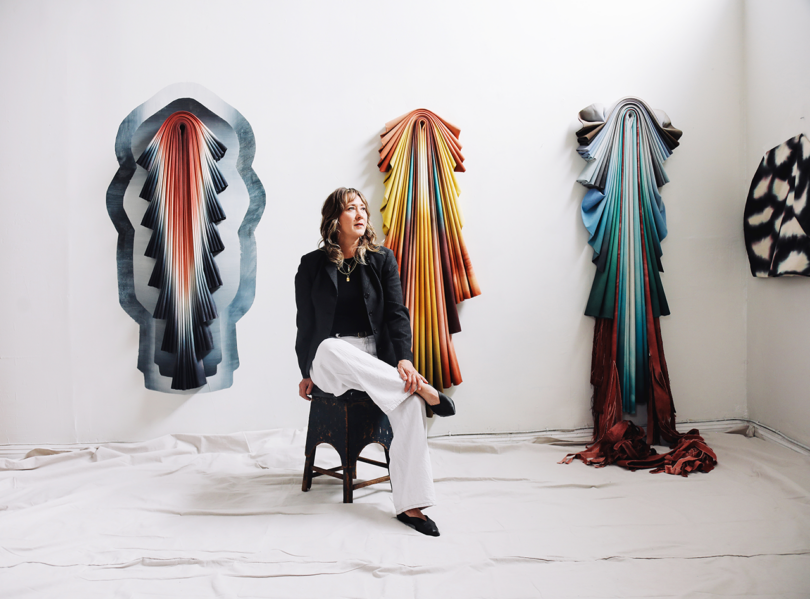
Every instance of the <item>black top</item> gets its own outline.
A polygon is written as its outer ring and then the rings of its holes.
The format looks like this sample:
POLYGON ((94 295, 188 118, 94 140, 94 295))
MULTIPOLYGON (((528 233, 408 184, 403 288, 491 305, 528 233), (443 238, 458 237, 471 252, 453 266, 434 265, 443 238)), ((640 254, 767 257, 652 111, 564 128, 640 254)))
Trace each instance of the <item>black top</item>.
MULTIPOLYGON (((371 328, 370 333, 375 337, 378 359, 394 366, 402 359, 413 360, 411 345, 412 339, 409 314, 404 304, 396 258, 390 249, 381 246, 376 252, 366 252, 366 265, 359 266, 350 276, 350 284, 358 273, 362 291, 362 303, 365 307, 371 328)), ((295 347, 302 376, 308 377, 311 364, 320 343, 328 337, 334 323, 338 299, 338 275, 335 264, 329 261, 325 252, 321 249, 304 255, 295 278, 295 289, 297 312, 296 318, 297 330, 295 347)))
POLYGON ((353 259, 344 260, 342 267, 337 271, 337 288, 338 294, 335 314, 330 336, 347 336, 366 335, 371 333, 371 328, 363 296, 361 276, 359 269, 364 267, 353 259))

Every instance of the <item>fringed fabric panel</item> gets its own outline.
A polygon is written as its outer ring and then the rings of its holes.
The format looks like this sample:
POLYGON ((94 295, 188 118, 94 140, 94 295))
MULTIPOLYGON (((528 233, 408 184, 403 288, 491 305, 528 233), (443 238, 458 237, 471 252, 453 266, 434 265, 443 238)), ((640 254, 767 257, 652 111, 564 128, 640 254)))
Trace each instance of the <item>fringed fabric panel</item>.
POLYGON ((459 138, 460 130, 428 110, 419 109, 386 123, 378 166, 382 172, 387 172, 385 180, 385 196, 381 207, 385 245, 394 251, 399 265, 405 303, 411 314, 415 367, 435 388, 442 389, 461 383, 462 379, 451 336, 461 330, 456 303, 481 294, 462 234, 463 219, 458 201, 460 189, 454 173, 465 171, 459 138))
POLYGON ((716 458, 695 429, 684 436, 675 429, 675 412, 658 317, 670 314, 659 273, 663 272, 661 242, 667 234, 665 209, 658 189, 669 181, 662 165, 678 145, 682 132, 672 126, 666 113, 652 110, 639 99, 625 98, 608 110, 595 103, 580 112, 579 154, 588 162, 577 181, 589 188, 582 201, 582 218, 590 236, 596 272, 585 313, 596 318, 593 349, 591 381, 593 385, 594 444, 581 453, 569 455, 564 461, 569 462, 576 457, 589 464, 602 465, 613 463, 630 468, 656 468, 655 472, 687 475, 691 471, 710 471, 716 463, 716 458), (622 413, 636 413, 636 403, 648 403, 648 423, 646 435, 628 421, 622 421, 622 413), (661 435, 674 449, 659 457, 650 446, 661 435))
POLYGON ((226 218, 217 196, 228 187, 216 164, 225 153, 226 148, 198 118, 189 112, 179 111, 168 117, 137 161, 148 173, 140 197, 150 202, 141 224, 154 231, 146 249, 146 255, 157 260, 148 284, 161 290, 153 316, 167 321, 161 349, 175 355, 171 389, 185 390, 201 387, 206 381, 202 359, 214 346, 208 323, 217 317, 217 308, 211 294, 223 284, 214 256, 224 249, 216 224, 226 218))

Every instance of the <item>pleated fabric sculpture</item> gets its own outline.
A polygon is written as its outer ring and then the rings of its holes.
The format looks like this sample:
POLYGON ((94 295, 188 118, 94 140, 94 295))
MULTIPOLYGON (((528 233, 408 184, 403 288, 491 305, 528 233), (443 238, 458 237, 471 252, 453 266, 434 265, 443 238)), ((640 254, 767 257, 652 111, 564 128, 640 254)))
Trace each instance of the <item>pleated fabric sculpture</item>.
POLYGON ((663 347, 659 318, 670 313, 659 273, 663 271, 661 242, 667 234, 665 209, 658 189, 669 181, 662 165, 678 145, 682 132, 672 126, 665 112, 652 110, 641 100, 626 97, 608 110, 596 103, 578 113, 583 127, 577 132, 579 154, 588 162, 577 181, 588 188, 582 202, 582 217, 590 236, 596 273, 585 313, 596 318, 592 359, 594 443, 583 452, 566 456, 566 464, 576 457, 589 464, 604 466, 612 462, 631 469, 648 468, 684 476, 693 471, 710 471, 716 463, 716 457, 695 428, 685 435, 676 430, 674 405, 663 347), (636 403, 647 403, 648 420, 646 434, 631 422, 622 420, 622 412, 636 414, 636 403), (650 445, 657 442, 661 435, 674 449, 659 456, 650 445))
POLYGON ((397 257, 405 302, 411 314, 415 367, 435 388, 442 389, 461 383, 462 379, 451 336, 461 330, 456 303, 481 294, 462 234, 463 219, 458 201, 460 189, 454 173, 465 171, 459 138, 460 130, 428 110, 418 109, 385 124, 378 166, 381 172, 387 172, 385 180, 385 195, 381 208, 386 247, 392 249, 397 257))
POLYGON ((217 197, 228 185, 216 165, 227 149, 202 122, 190 112, 178 111, 168 117, 137 161, 148 173, 140 197, 150 202, 141 224, 154 230, 145 253, 156 260, 148 285, 161 289, 153 317, 167 320, 161 350, 176 355, 172 378, 172 389, 184 390, 197 388, 207 383, 202 359, 214 346, 208 323, 217 317, 217 309, 211 294, 223 284, 214 256, 224 249, 216 224, 226 218, 217 197))
POLYGON ((238 110, 201 85, 185 82, 169 85, 130 111, 120 124, 115 140, 115 154, 119 166, 106 191, 106 209, 118 235, 116 256, 119 302, 123 310, 138 324, 137 368, 143 375, 145 388, 160 393, 185 395, 214 392, 232 387, 235 372, 240 366, 236 325, 254 303, 257 266, 255 230, 267 203, 264 188, 252 166, 257 144, 251 125, 238 110))

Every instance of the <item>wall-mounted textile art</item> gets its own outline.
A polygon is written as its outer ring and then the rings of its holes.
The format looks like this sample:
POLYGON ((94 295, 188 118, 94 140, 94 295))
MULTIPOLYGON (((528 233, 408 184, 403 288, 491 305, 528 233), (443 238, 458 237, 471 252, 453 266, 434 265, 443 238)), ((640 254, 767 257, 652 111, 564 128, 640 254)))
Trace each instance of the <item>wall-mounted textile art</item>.
POLYGON ((651 468, 669 473, 686 475, 695 470, 710 471, 716 463, 716 457, 695 429, 684 435, 675 429, 675 412, 658 317, 670 314, 659 273, 663 271, 661 242, 667 234, 664 204, 657 189, 669 181, 662 165, 678 145, 682 132, 672 126, 666 114, 649 108, 643 101, 626 97, 608 110, 595 103, 578 113, 583 127, 577 132, 579 155, 588 162, 577 181, 588 188, 582 202, 582 218, 589 233, 596 273, 585 313, 596 318, 592 358, 594 443, 583 452, 570 455, 564 460, 568 463, 575 457, 589 464, 602 465, 613 463, 632 469, 651 468), (648 423, 646 434, 631 422, 622 420, 622 412, 636 414, 636 403, 647 403, 648 423), (673 447, 672 451, 658 456, 650 445, 658 441, 659 435, 673 447))
POLYGON ((810 238, 807 233, 810 229, 810 212, 807 208, 808 194, 808 181, 810 177, 810 141, 805 135, 801 134, 766 152, 753 178, 744 211, 744 234, 752 275, 756 277, 776 277, 786 275, 810 276, 810 238))
POLYGON ((117 257, 120 305, 140 326, 138 364, 147 388, 165 392, 213 391, 230 387, 239 364, 236 340, 236 323, 252 305, 255 289, 256 253, 253 233, 265 206, 265 192, 251 165, 256 150, 252 129, 241 114, 200 85, 180 84, 167 88, 131 112, 119 127, 115 151, 120 167, 107 192, 107 210, 119 234, 117 257))
POLYGON ((387 172, 385 179, 385 196, 381 207, 385 245, 394 251, 398 261, 405 303, 412 315, 414 366, 434 386, 440 390, 461 383, 462 379, 451 336, 461 330, 456 303, 481 294, 462 235, 463 220, 459 203, 460 188, 454 173, 465 171, 459 138, 460 130, 428 110, 419 109, 386 123, 378 166, 381 172, 387 172))

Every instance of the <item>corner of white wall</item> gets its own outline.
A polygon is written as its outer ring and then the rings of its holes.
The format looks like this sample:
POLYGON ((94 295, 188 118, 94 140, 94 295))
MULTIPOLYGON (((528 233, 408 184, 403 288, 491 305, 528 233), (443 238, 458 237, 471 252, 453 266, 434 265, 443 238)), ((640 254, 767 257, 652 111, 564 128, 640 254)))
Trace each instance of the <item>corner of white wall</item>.
MULTIPOLYGON (((745 0, 744 7, 746 134, 745 194, 752 177, 765 152, 800 133, 810 134, 810 50, 807 33, 810 28, 810 3, 803 0, 745 0)), ((803 444, 810 444, 810 385, 806 382, 810 352, 810 280, 800 277, 756 279, 749 274, 746 287, 747 321, 747 399, 750 418, 780 431, 803 444)))

